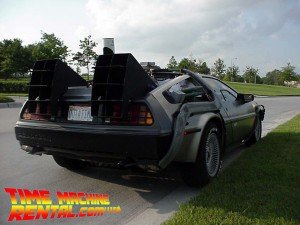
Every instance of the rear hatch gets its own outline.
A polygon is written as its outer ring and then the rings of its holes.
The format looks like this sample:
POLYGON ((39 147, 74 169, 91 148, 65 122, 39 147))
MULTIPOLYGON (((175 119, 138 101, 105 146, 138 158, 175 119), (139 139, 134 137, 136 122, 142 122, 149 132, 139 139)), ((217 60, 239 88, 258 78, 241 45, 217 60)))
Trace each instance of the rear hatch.
POLYGON ((100 55, 97 61, 93 81, 91 86, 83 79, 64 63, 59 60, 42 60, 35 63, 29 88, 29 95, 27 111, 23 118, 37 120, 67 121, 92 122, 101 124, 136 125, 153 125, 153 119, 148 105, 143 101, 146 95, 157 86, 155 82, 143 69, 131 54, 113 54, 109 55, 100 55))
POLYGON ((22 143, 48 147, 60 147, 78 151, 83 150, 97 152, 124 153, 147 158, 161 158, 166 152, 171 141, 172 123, 164 110, 155 99, 149 96, 149 92, 157 87, 156 83, 143 69, 131 54, 100 55, 96 64, 92 85, 90 85, 63 62, 59 60, 45 60, 36 62, 32 74, 29 90, 29 98, 20 115, 21 119, 16 128, 17 139, 22 143), (26 127, 32 130, 24 132, 23 121, 27 122, 26 127), (43 136, 52 138, 49 142, 44 137, 38 138, 33 138, 43 136), (34 123, 39 132, 32 129, 34 123), (81 144, 85 139, 89 143, 81 144), (26 136, 30 131, 33 135, 26 136))

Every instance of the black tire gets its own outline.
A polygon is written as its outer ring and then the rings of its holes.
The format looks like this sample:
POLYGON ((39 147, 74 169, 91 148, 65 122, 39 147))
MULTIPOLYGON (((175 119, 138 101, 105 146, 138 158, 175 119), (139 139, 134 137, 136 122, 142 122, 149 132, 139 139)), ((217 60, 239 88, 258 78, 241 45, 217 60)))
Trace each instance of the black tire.
POLYGON ((221 131, 216 124, 210 122, 207 125, 202 136, 200 143, 197 157, 195 163, 191 163, 184 165, 183 172, 183 179, 188 186, 197 187, 201 187, 209 183, 213 178, 217 176, 220 168, 221 162, 221 131), (210 167, 209 161, 215 165, 210 167))
POLYGON ((260 117, 256 117, 254 128, 254 129, 251 135, 245 142, 245 143, 246 146, 250 146, 254 144, 260 140, 261 139, 262 129, 262 124, 260 119, 258 118, 260 117))
POLYGON ((55 155, 53 155, 53 157, 56 163, 60 166, 66 168, 70 170, 79 170, 83 169, 87 167, 87 163, 83 161, 69 158, 59 156, 55 155))

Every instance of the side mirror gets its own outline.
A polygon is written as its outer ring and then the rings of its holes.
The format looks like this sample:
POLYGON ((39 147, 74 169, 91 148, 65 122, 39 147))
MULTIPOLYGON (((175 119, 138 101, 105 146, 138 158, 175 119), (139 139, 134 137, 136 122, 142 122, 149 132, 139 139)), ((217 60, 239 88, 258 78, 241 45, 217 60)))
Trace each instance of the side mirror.
POLYGON ((254 100, 254 95, 250 94, 244 94, 238 93, 237 97, 236 99, 242 103, 245 103, 250 102, 254 100))

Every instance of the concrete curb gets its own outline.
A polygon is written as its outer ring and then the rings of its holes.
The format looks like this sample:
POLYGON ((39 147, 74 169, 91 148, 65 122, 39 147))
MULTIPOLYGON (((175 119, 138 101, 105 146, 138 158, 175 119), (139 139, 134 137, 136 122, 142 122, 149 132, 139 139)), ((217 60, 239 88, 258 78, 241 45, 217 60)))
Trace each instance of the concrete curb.
POLYGON ((22 107, 23 103, 19 102, 10 102, 8 103, 0 103, 0 108, 17 108, 22 107))
POLYGON ((22 106, 27 99, 27 97, 19 96, 10 96, 14 101, 15 102, 1 103, 0 104, 0 108, 18 108, 22 107, 22 106))
POLYGON ((256 98, 270 98, 285 97, 300 97, 300 95, 283 95, 269 96, 255 95, 253 96, 256 98))
POLYGON ((166 196, 151 207, 147 209, 136 217, 125 224, 128 225, 134 225, 138 224, 151 225, 155 225, 163 223, 165 221, 171 217, 178 209, 180 205, 186 202, 197 195, 200 191, 200 189, 193 188, 183 185, 181 185, 170 193, 170 194, 166 196))

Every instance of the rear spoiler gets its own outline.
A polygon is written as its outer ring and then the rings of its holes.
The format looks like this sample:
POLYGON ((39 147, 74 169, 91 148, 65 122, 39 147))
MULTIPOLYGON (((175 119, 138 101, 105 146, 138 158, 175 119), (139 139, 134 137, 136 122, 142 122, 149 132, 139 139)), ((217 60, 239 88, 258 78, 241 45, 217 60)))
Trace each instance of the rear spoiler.
POLYGON ((133 55, 129 53, 127 54, 120 54, 100 55, 97 60, 92 86, 91 111, 92 116, 97 117, 105 117, 109 115, 113 104, 117 102, 121 104, 122 108, 121 112, 121 117, 126 117, 128 108, 130 101, 139 99, 145 97, 146 94, 157 87, 156 83, 145 71, 133 56, 133 55))
POLYGON ((28 105, 29 113, 34 113, 37 102, 39 105, 41 112, 46 111, 46 106, 50 101, 51 105, 51 115, 55 115, 57 110, 58 103, 58 99, 67 91, 69 86, 87 86, 87 82, 79 75, 74 71, 65 63, 58 59, 53 59, 49 60, 40 60, 36 61, 33 67, 32 73, 31 80, 29 84, 29 88, 28 105))
POLYGON ((128 108, 131 101, 140 99, 146 96, 147 93, 157 87, 155 80, 148 75, 137 61, 130 52, 127 54, 116 54, 100 55, 97 60, 94 73, 93 82, 87 81, 70 68, 67 64, 58 59, 44 60, 39 60, 34 63, 31 79, 29 86, 29 96, 28 101, 29 113, 34 113, 38 103, 41 113, 46 113, 46 106, 51 104, 51 116, 55 116, 57 111, 59 100, 68 89, 69 87, 82 86, 87 87, 92 85, 91 104, 91 112, 93 117, 105 117, 111 113, 112 105, 117 102, 121 104, 122 108, 122 117, 126 117, 128 108))

